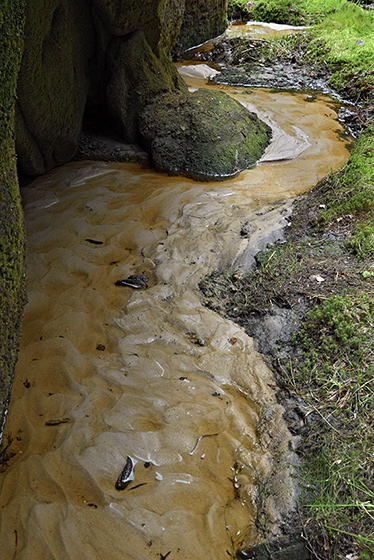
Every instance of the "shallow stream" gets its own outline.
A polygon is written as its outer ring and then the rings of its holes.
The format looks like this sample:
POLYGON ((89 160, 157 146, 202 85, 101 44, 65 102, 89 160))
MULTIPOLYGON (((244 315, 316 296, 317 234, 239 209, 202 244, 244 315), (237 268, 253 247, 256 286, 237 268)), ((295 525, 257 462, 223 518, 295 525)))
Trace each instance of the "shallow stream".
MULTIPOLYGON (((244 269, 252 264, 254 252, 267 241, 281 236, 280 229, 289 221, 292 197, 309 189, 327 173, 340 167, 349 156, 333 102, 325 96, 257 90, 248 91, 232 88, 229 92, 273 126, 274 139, 262 162, 233 179, 219 183, 199 183, 179 177, 170 177, 130 164, 84 162, 67 164, 40 178, 22 191, 28 234, 28 298, 20 353, 4 437, 13 436, 12 449, 16 454, 0 478, 0 546, 3 558, 22 560, 115 560, 182 559, 224 560, 259 537, 254 521, 261 485, 279 468, 282 480, 280 496, 272 501, 274 522, 278 512, 292 507, 294 496, 288 467, 277 467, 279 456, 286 457, 290 436, 282 420, 282 408, 275 403, 273 377, 245 331, 201 305, 197 288, 200 278, 217 267, 236 263, 244 269), (114 486, 129 456, 134 467, 130 482, 122 491, 114 486), (147 275, 146 286, 139 289, 115 285, 133 274, 147 275)), ((187 66, 179 69, 191 87, 206 86, 207 66, 187 66)))

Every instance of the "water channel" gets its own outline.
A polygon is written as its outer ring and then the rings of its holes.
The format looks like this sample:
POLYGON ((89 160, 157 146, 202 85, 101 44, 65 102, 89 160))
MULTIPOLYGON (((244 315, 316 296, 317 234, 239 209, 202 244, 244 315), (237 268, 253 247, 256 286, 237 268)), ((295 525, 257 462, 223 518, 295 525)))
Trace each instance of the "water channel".
MULTIPOLYGON (((325 174, 340 167, 348 158, 347 143, 337 120, 335 103, 325 96, 282 92, 223 88, 273 126, 274 141, 258 166, 222 183, 200 183, 179 177, 169 177, 130 163, 74 162, 52 171, 22 190, 28 237, 28 298, 21 347, 4 437, 13 436, 12 449, 16 454, 0 478, 0 546, 3 558, 22 560, 113 560, 186 559, 225 560, 239 548, 260 539, 254 523, 260 486, 277 468, 275 455, 287 456, 289 437, 273 393, 274 381, 261 356, 255 351, 253 341, 242 329, 201 305, 197 286, 201 277, 216 268, 234 263, 246 268, 263 239, 277 236, 280 228, 288 223, 292 198, 312 187, 325 174), (141 273, 149 278, 143 290, 116 285, 116 281, 141 273), (119 491, 114 485, 129 457, 132 465, 129 486, 119 491), (245 223, 251 230, 249 238, 239 235, 245 223)), ((278 511, 292 507, 294 496, 287 465, 279 469, 281 475, 279 496, 273 500, 274 522, 278 511)), ((191 88, 208 87, 206 76, 212 72, 206 65, 187 65, 179 69, 191 88)))

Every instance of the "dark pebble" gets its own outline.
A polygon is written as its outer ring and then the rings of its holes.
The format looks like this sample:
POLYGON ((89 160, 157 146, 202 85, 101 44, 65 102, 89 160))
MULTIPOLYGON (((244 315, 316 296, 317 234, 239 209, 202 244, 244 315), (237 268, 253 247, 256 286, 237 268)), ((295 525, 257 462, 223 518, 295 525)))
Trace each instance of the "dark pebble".
POLYGON ((84 239, 89 243, 99 245, 103 244, 103 242, 101 241, 96 240, 88 238, 84 239))
POLYGON ((132 476, 134 468, 134 465, 132 460, 130 456, 127 456, 126 463, 119 476, 116 482, 115 487, 117 490, 122 490, 126 488, 131 480, 132 480, 132 476))
POLYGON ((139 274, 141 275, 131 275, 126 279, 116 281, 115 284, 117 286, 129 287, 135 289, 139 289, 146 288, 148 280, 149 280, 147 276, 143 274, 139 274))

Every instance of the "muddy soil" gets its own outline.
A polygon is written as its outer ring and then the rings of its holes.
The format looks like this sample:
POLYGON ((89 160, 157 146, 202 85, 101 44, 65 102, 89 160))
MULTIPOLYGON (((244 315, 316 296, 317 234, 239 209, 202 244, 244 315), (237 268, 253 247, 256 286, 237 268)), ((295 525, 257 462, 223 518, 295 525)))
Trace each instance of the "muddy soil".
MULTIPOLYGON (((314 454, 312 442, 316 433, 324 428, 324 422, 319 413, 304 400, 302 389, 290 386, 287 365, 300 356, 301 352, 293 338, 308 310, 335 294, 353 293, 372 294, 372 284, 363 277, 362 271, 374 269, 374 259, 360 260, 346 248, 346 242, 354 225, 352 216, 347 216, 325 228, 316 228, 319 216, 324 210, 324 190, 329 187, 323 181, 307 195, 297 198, 288 227, 284 229, 285 240, 256 255, 256 264, 248 274, 238 269, 216 271, 199 284, 206 306, 240 325, 254 338, 257 348, 265 357, 274 374, 278 387, 276 394, 277 400, 285 409, 284 418, 288 428, 295 438, 293 444, 302 461, 307 461, 310 454, 314 454)), ((301 534, 313 554, 322 559, 329 559, 328 545, 323 540, 308 511, 300 506, 294 516, 282 530, 280 541, 287 543, 283 553, 277 551, 277 539, 268 544, 275 547, 274 558, 293 558, 288 547, 295 545, 295 535, 301 534), (290 532, 291 540, 286 538, 290 532)), ((352 553, 352 544, 340 538, 340 552, 352 553)), ((257 553, 257 549, 251 549, 247 554, 257 553)), ((262 558, 260 550, 254 558, 262 558)), ((298 551, 295 558, 303 558, 298 551)))
MULTIPOLYGON (((198 55, 201 60, 220 64, 223 71, 219 77, 215 77, 214 81, 222 83, 240 85, 244 87, 267 87, 288 90, 309 90, 313 98, 313 91, 324 92, 342 101, 343 105, 339 117, 354 138, 358 138, 369 124, 374 121, 374 107, 372 101, 360 90, 360 85, 356 84, 353 75, 351 82, 337 91, 330 84, 330 80, 336 69, 328 66, 324 61, 312 62, 308 56, 307 48, 308 40, 301 31, 300 36, 305 38, 294 44, 292 50, 281 49, 270 53, 268 47, 270 42, 265 39, 245 39, 238 37, 217 39, 209 50, 198 55)), ((197 56, 193 52, 188 56, 197 56)))
MULTIPOLYGON (((235 88, 233 94, 247 106, 258 105, 258 111, 273 124, 274 141, 262 164, 223 184, 202 184, 141 170, 128 164, 76 163, 54 171, 23 192, 29 235, 29 304, 24 325, 23 342, 4 439, 11 433, 14 439, 7 453, 15 453, 2 477, 1 544, 8 557, 74 560, 100 553, 103 558, 146 558, 167 557, 194 558, 196 549, 205 560, 224 558, 242 550, 247 542, 258 543, 261 537, 255 521, 259 497, 267 497, 268 518, 278 525, 279 500, 289 500, 282 511, 288 511, 293 504, 294 486, 284 487, 289 478, 280 461, 290 453, 294 457, 298 438, 290 435, 279 443, 283 411, 272 396, 272 379, 267 377, 268 370, 242 329, 202 307, 196 291, 200 278, 209 271, 239 259, 243 266, 248 266, 269 231, 286 222, 292 197, 308 189, 333 166, 337 170, 348 157, 346 142, 337 132, 336 114, 328 98, 305 104, 304 95, 265 92, 243 94, 235 88), (131 477, 132 460, 136 477, 125 489, 117 489, 131 477), (249 457, 248 469, 241 465, 249 457)), ((189 78, 191 86, 199 85, 201 68, 187 67, 183 74, 198 73, 189 78)))

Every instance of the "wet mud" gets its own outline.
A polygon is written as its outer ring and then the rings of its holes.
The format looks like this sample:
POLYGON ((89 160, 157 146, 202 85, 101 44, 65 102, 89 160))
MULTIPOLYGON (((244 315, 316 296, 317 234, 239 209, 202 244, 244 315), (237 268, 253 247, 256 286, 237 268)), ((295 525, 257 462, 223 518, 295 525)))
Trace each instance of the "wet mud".
MULTIPOLYGON (((232 94, 273 127, 273 141, 261 163, 230 181, 215 184, 170 177, 126 163, 74 162, 53 171, 22 190, 28 233, 28 302, 25 318, 22 342, 4 439, 11 435, 13 456, 0 478, 0 544, 5 557, 20 560, 77 560, 100 557, 113 560, 165 558, 221 560, 262 539, 255 521, 264 481, 276 481, 276 489, 269 486, 268 516, 273 526, 294 506, 295 490, 292 481, 292 437, 283 420, 283 408, 275 401, 273 376, 243 329, 201 305, 197 288, 201 277, 216 268, 235 262, 249 268, 254 254, 271 238, 279 238, 287 224, 292 198, 315 184, 324 174, 341 166, 349 155, 332 101, 318 95, 311 104, 300 94, 232 90, 232 94)), ((179 68, 191 88, 205 86, 204 68, 179 68)))

